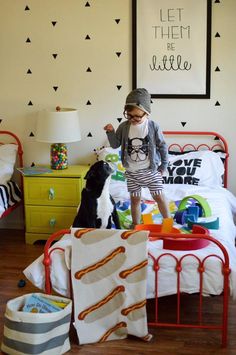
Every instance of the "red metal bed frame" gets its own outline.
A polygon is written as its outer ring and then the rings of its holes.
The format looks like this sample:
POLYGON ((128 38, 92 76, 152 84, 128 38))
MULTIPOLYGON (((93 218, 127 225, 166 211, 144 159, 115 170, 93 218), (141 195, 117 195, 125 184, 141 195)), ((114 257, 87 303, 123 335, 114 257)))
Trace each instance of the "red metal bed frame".
MULTIPOLYGON (((227 251, 221 243, 209 235, 207 234, 197 233, 195 234, 184 234, 185 238, 204 239, 213 243, 222 251, 222 258, 215 254, 211 254, 201 260, 195 255, 193 251, 187 253, 179 259, 170 252, 166 252, 157 258, 156 258, 149 252, 148 254, 153 263, 153 269, 155 273, 155 302, 154 321, 149 321, 148 323, 150 327, 163 327, 186 328, 217 330, 221 331, 222 341, 221 340, 222 347, 227 347, 228 312, 229 290, 229 273, 230 275, 229 259, 227 251), (205 262, 211 258, 216 258, 220 260, 222 266, 223 284, 222 318, 221 322, 214 324, 210 323, 206 324, 203 320, 203 281, 205 269, 205 262), (197 260, 198 264, 197 270, 199 274, 199 291, 198 320, 197 324, 181 322, 180 310, 181 306, 180 277, 182 269, 182 262, 187 256, 191 256, 197 260), (167 255, 172 257, 176 263, 175 268, 177 279, 176 312, 176 322, 174 323, 163 322, 159 321, 159 309, 158 286, 158 274, 161 268, 160 263, 161 259, 167 255)), ((198 150, 204 147, 208 149, 213 150, 220 147, 226 153, 225 162, 225 167, 224 186, 227 187, 228 153, 228 146, 224 138, 215 132, 194 132, 190 131, 184 132, 180 132, 165 131, 164 135, 186 135, 213 136, 221 142, 210 146, 207 144, 201 144, 196 147, 192 144, 185 144, 184 146, 174 143, 170 147, 177 146, 182 152, 186 150, 186 147, 191 147, 191 150, 198 150)), ((51 294, 52 292, 52 288, 50 278, 50 272, 51 256, 54 251, 57 250, 64 252, 64 248, 51 247, 53 242, 65 234, 70 234, 70 229, 64 229, 52 234, 47 241, 45 245, 43 262, 45 269, 45 287, 46 293, 51 294)), ((183 234, 157 233, 150 232, 149 237, 152 240, 157 239, 164 240, 169 238, 176 239, 183 237, 183 234)))
MULTIPOLYGON (((9 140, 13 138, 14 140, 10 142, 0 142, 0 145, 8 143, 12 143, 17 145, 18 146, 17 153, 18 156, 17 161, 18 167, 23 167, 23 150, 21 142, 17 135, 9 131, 4 131, 0 130, 0 136, 3 135, 7 136, 9 140)), ((21 201, 8 208, 1 216, 0 219, 1 219, 7 216, 8 215, 20 205, 22 204, 22 199, 21 201)), ((21 175, 20 180, 20 186, 22 192, 23 186, 23 180, 21 175)))

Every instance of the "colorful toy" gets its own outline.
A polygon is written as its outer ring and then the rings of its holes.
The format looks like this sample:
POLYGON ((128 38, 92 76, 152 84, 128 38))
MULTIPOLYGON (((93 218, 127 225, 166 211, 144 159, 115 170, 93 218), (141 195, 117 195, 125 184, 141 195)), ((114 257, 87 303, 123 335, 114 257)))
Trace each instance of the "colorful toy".
POLYGON ((152 214, 150 213, 146 214, 142 214, 142 218, 143 222, 145 225, 148 224, 153 224, 152 214))
POLYGON ((194 225, 197 225, 202 226, 208 229, 219 229, 219 217, 217 217, 217 218, 211 221, 198 221, 200 222, 193 221, 190 219, 189 218, 187 222, 188 228, 192 229, 194 225))
POLYGON ((179 211, 185 210, 188 206, 187 205, 191 199, 197 202, 201 207, 203 212, 202 214, 204 217, 208 217, 212 215, 211 209, 206 199, 201 196, 197 195, 189 195, 182 199, 179 205, 178 210, 179 211))
MULTIPOLYGON (((181 234, 180 230, 174 227, 171 228, 171 219, 167 219, 165 227, 161 224, 142 224, 135 226, 135 230, 139 231, 140 230, 146 230, 150 232, 149 236, 149 240, 152 241, 161 240, 163 236, 163 249, 174 250, 179 250, 183 251, 188 250, 195 250, 203 248, 210 244, 209 240, 201 238, 196 238, 198 239, 193 238, 181 236, 173 238, 169 237, 169 234, 181 234), (167 232, 165 229, 167 226, 172 229, 167 232), (165 232, 162 231, 165 230, 165 232), (165 236, 168 235, 168 237, 165 236)), ((191 234, 199 234, 208 235, 209 233, 207 229, 201 226, 194 225, 191 234)))
MULTIPOLYGON (((163 234, 172 233, 176 234, 181 234, 181 232, 179 229, 172 226, 172 227, 169 232, 163 232, 162 229, 163 228, 162 224, 140 224, 135 226, 135 230, 145 230, 150 231, 149 238, 149 240, 154 241, 160 239, 160 235, 163 234)), ((170 223, 169 226, 170 228, 170 223)))
POLYGON ((190 195, 181 200, 178 209, 175 214, 174 218, 178 224, 183 224, 181 225, 187 224, 188 228, 192 229, 194 225, 198 225, 208 229, 219 229, 219 219, 218 217, 212 220, 198 220, 199 217, 211 217, 212 214, 211 209, 206 199, 198 195, 190 195), (192 203, 192 199, 195 204, 189 205, 189 202, 192 203))
POLYGON ((173 225, 174 221, 173 218, 164 218, 161 226, 161 232, 164 233, 171 233, 173 229, 173 225))
MULTIPOLYGON (((209 245, 210 241, 206 239, 200 238, 201 239, 189 238, 167 238, 163 240, 163 247, 164 249, 173 250, 179 250, 183 251, 188 250, 196 250, 201 249, 209 245)), ((201 226, 193 225, 192 232, 191 234, 198 234, 209 235, 208 229, 205 228, 201 226)))

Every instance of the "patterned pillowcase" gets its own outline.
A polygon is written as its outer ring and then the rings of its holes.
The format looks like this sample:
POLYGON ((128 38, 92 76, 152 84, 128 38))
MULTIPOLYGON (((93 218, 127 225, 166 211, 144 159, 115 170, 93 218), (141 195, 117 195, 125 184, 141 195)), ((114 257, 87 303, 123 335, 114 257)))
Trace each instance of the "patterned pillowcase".
POLYGON ((222 161, 219 155, 211 151, 196 151, 178 155, 169 155, 169 164, 166 171, 163 175, 163 179, 165 184, 186 184, 202 186, 222 186, 222 179, 224 172, 224 166, 222 161))
POLYGON ((95 153, 97 157, 97 160, 103 160, 109 162, 114 171, 111 177, 112 179, 113 180, 120 181, 124 182, 126 179, 124 175, 125 170, 122 164, 121 159, 121 150, 120 148, 114 149, 110 147, 104 147, 96 149, 95 148, 95 153))

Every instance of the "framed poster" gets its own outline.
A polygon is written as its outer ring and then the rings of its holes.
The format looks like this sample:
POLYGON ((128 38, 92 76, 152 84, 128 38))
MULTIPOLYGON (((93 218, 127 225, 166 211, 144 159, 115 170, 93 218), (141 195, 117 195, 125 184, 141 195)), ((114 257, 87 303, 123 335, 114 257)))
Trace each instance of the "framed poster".
POLYGON ((210 98, 210 77, 211 55, 211 0, 132 0, 133 32, 133 88, 142 87, 146 88, 151 94, 152 98, 210 98))

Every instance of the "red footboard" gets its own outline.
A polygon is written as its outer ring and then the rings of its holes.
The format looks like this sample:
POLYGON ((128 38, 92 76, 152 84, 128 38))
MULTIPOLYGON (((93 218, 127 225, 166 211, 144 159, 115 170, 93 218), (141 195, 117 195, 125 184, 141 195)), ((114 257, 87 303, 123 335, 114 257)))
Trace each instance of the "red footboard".
MULTIPOLYGON (((227 342, 228 307, 229 291, 229 276, 230 272, 229 263, 229 256, 224 246, 218 241, 209 235, 197 234, 185 234, 183 238, 201 240, 203 239, 216 245, 222 253, 222 257, 214 254, 207 255, 204 259, 200 260, 199 257, 194 254, 194 251, 188 252, 178 259, 172 251, 165 252, 156 259, 149 251, 148 256, 153 260, 153 269, 155 273, 155 314, 154 321, 150 321, 148 325, 155 327, 165 327, 188 328, 200 328, 216 330, 217 329, 221 331, 222 335, 222 346, 226 348, 227 342), (213 324, 211 323, 207 324, 203 323, 203 281, 205 269, 205 262, 211 258, 216 258, 220 260, 222 265, 223 289, 222 323, 218 324, 213 324), (184 260, 188 255, 196 259, 198 263, 197 271, 199 274, 199 286, 198 319, 198 324, 182 323, 180 315, 181 313, 181 294, 180 290, 181 288, 180 277, 182 270, 182 264, 184 260), (160 262, 162 258, 167 255, 171 257, 175 260, 175 269, 177 277, 176 315, 176 323, 168 323, 159 321, 159 309, 158 286, 158 275, 161 269, 160 262)), ((159 233, 157 236, 150 235, 151 238, 159 239, 164 241, 169 238, 176 239, 183 237, 183 235, 177 234, 169 234, 167 233, 163 234, 159 233)))
MULTIPOLYGON (((214 254, 207 255, 202 261, 194 254, 194 251, 187 252, 182 257, 178 259, 172 250, 166 251, 157 258, 154 257, 150 251, 148 254, 153 263, 153 269, 155 273, 155 306, 153 320, 149 320, 149 327, 165 327, 207 329, 217 330, 221 331, 222 337, 222 346, 227 347, 227 334, 228 312, 229 284, 229 277, 230 271, 228 254, 225 248, 219 241, 208 235, 194 233, 196 234, 184 234, 184 238, 193 240, 193 238, 197 240, 203 239, 208 242, 214 243, 222 253, 222 257, 214 254), (210 258, 218 258, 222 265, 223 287, 222 321, 218 324, 212 324, 212 320, 208 325, 203 322, 203 281, 205 269, 205 263, 210 258), (197 259, 198 265, 197 271, 199 274, 199 298, 197 314, 198 312, 198 320, 197 324, 186 323, 181 321, 181 287, 180 278, 183 260, 188 256, 190 256, 197 259), (171 257, 175 260, 175 269, 177 276, 176 314, 176 321, 171 323, 159 321, 159 312, 160 310, 158 294, 158 277, 161 269, 160 262, 162 258, 167 255, 171 257)), ((51 294, 52 292, 52 288, 50 278, 50 272, 51 256, 54 250, 58 250, 65 251, 61 248, 53 247, 52 243, 65 234, 69 234, 71 230, 65 229, 52 234, 45 246, 43 263, 45 267, 45 287, 46 293, 51 294)), ((169 233, 150 233, 150 240, 158 239, 162 240, 183 238, 183 235, 169 233)))

